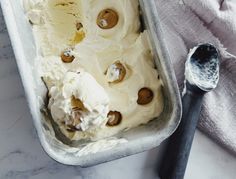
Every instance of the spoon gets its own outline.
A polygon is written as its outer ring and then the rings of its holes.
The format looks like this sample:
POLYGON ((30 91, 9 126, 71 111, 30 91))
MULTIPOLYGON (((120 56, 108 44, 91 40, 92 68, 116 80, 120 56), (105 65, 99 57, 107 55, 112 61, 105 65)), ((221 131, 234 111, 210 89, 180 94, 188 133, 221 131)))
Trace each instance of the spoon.
POLYGON ((200 44, 192 49, 188 55, 187 60, 185 66, 185 76, 186 80, 182 99, 183 111, 182 119, 177 129, 174 133, 170 138, 168 144, 167 142, 167 147, 160 165, 160 170, 159 172, 161 179, 183 179, 185 172, 193 139, 199 116, 203 98, 204 94, 208 93, 217 86, 219 79, 219 65, 220 57, 217 49, 212 45, 208 43, 200 44))

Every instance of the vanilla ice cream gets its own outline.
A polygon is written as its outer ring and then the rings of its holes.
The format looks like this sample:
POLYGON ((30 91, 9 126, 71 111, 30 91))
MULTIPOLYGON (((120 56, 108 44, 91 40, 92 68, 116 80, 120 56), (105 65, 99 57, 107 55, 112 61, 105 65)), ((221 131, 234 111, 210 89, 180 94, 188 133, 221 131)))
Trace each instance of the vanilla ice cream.
POLYGON ((49 108, 51 112, 53 118, 59 125, 63 124, 68 125, 73 125, 73 129, 76 131, 90 131, 100 127, 106 124, 107 120, 107 115, 109 111, 109 100, 108 96, 105 91, 89 73, 85 72, 66 72, 64 78, 62 78, 61 84, 56 85, 50 88, 49 93, 50 98, 49 103, 49 108), (78 102, 74 101, 77 100, 78 102), (77 119, 75 118, 80 117, 77 119))
POLYGON ((146 123, 160 115, 163 109, 162 82, 155 67, 147 32, 148 31, 140 32, 139 5, 137 0, 25 0, 24 3, 27 17, 32 24, 38 52, 39 72, 46 84, 49 91, 49 108, 54 121, 58 124, 65 136, 73 140, 87 139, 96 140, 114 135, 125 130, 139 126, 146 123))

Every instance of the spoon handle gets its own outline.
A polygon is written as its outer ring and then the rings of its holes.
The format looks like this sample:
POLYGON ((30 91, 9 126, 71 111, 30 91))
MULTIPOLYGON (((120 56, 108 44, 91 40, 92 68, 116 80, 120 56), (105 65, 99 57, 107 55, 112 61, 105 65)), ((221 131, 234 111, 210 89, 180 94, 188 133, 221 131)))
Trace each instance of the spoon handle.
POLYGON ((186 94, 184 95, 182 100, 183 108, 183 114, 182 119, 177 129, 174 133, 170 138, 160 166, 160 171, 159 171, 161 179, 183 179, 185 172, 193 139, 195 131, 197 125, 203 98, 204 93, 198 93, 193 91, 187 90, 186 94))

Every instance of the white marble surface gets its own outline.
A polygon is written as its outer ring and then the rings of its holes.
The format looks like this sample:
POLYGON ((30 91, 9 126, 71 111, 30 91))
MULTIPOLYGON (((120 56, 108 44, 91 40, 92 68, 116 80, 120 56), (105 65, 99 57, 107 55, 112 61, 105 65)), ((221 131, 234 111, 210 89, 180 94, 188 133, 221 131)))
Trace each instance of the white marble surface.
MULTIPOLYGON (((54 161, 46 155, 40 145, 34 129, 25 98, 23 90, 10 43, 2 16, 0 11, 0 179, 75 179, 136 179, 152 179, 157 178, 156 166, 157 158, 157 149, 104 164, 89 168, 82 169, 78 167, 64 166, 54 161)), ((186 175, 186 179, 236 179, 236 158, 222 149, 201 133, 197 131, 195 138, 186 175)))

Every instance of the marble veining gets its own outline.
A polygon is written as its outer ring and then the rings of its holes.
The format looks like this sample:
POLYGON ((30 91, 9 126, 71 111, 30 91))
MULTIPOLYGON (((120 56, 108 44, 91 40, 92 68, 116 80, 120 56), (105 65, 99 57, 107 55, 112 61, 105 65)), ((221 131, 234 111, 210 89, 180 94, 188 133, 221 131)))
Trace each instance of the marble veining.
MULTIPOLYGON (((73 167, 60 164, 48 157, 41 147, 35 131, 29 111, 18 71, 2 14, 0 9, 0 179, 75 179, 118 179, 122 178, 126 179, 152 179, 157 178, 156 165, 158 157, 158 150, 156 149, 104 164, 88 168, 73 167)), ((186 176, 186 178, 191 179, 199 178, 204 179, 222 179, 233 179, 236 168, 236 159, 232 156, 224 151, 200 133, 197 132, 186 176), (205 173, 200 172, 204 169, 205 173), (208 154, 210 150, 211 155, 208 154)))

